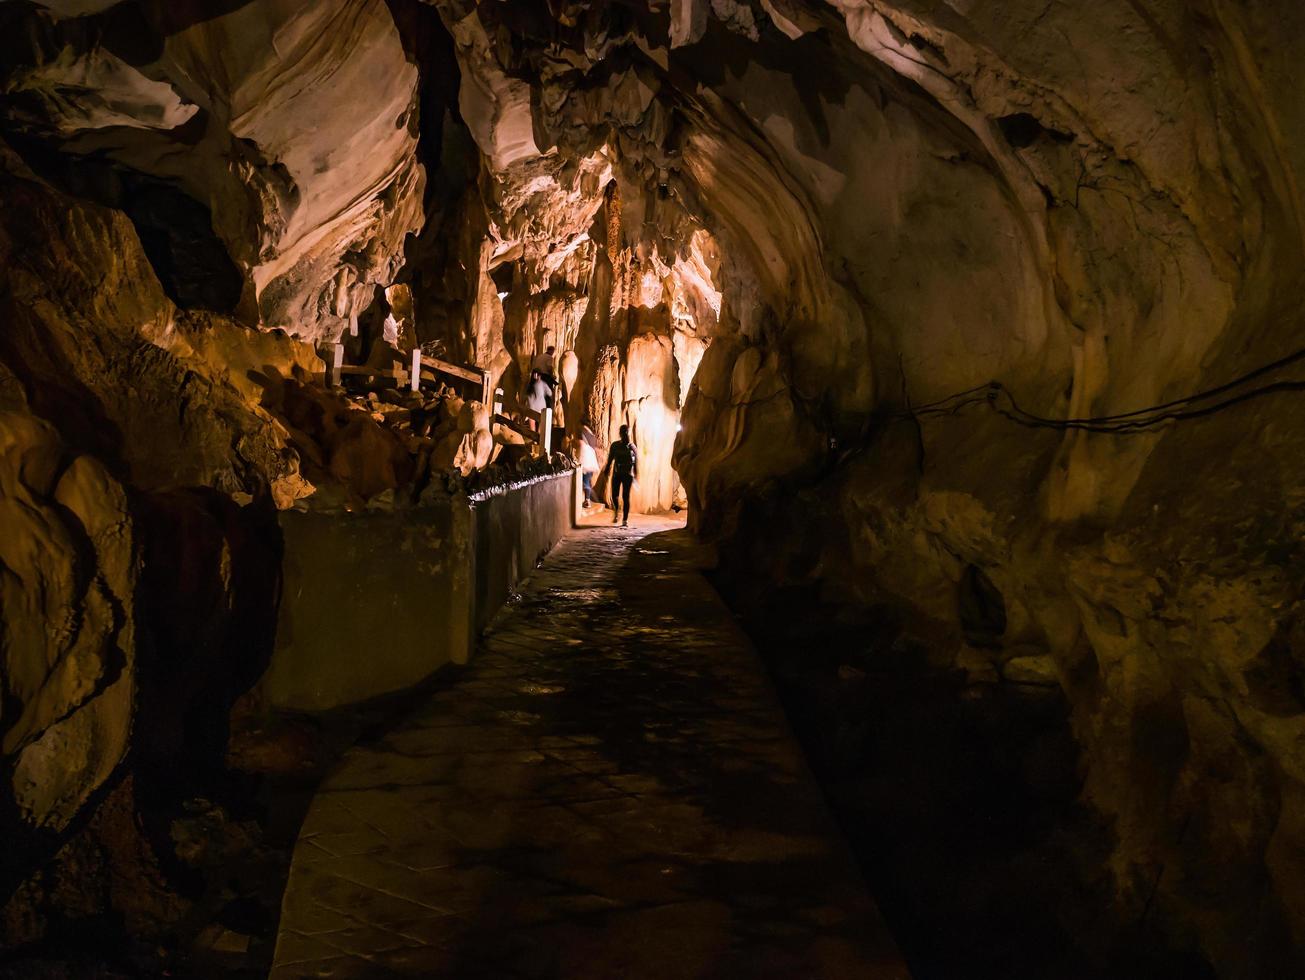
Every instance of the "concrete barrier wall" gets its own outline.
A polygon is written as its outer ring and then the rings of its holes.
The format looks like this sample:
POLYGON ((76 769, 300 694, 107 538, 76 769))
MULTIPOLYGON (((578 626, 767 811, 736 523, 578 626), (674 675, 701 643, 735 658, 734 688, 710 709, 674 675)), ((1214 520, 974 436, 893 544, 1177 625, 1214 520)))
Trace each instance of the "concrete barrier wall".
POLYGON ((513 589, 573 525, 574 478, 569 472, 501 491, 443 500, 404 511, 321 514, 286 511, 279 517, 285 544, 284 580, 275 653, 262 685, 265 703, 277 709, 316 712, 358 703, 411 688, 448 663, 466 663, 480 633, 513 589))
POLYGON ((476 556, 475 580, 476 630, 478 635, 502 606, 517 584, 532 572, 539 559, 549 551, 573 525, 575 479, 569 474, 564 478, 546 478, 506 492, 493 492, 473 497, 472 508, 476 556))

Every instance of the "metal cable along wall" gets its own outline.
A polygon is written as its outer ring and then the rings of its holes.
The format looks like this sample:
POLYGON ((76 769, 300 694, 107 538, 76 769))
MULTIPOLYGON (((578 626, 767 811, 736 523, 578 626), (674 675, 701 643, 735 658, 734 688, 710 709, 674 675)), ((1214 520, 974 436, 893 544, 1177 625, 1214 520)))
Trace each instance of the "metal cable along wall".
POLYGON ((1305 390, 1305 381, 1274 381, 1244 390, 1246 386, 1305 359, 1303 348, 1219 386, 1172 401, 1125 413, 1084 418, 1049 419, 1024 410, 1005 386, 996 380, 954 394, 944 399, 898 413, 896 419, 924 419, 955 414, 972 405, 986 403, 999 415, 1022 426, 1114 434, 1136 434, 1152 430, 1166 423, 1208 416, 1238 404, 1274 393, 1305 390))

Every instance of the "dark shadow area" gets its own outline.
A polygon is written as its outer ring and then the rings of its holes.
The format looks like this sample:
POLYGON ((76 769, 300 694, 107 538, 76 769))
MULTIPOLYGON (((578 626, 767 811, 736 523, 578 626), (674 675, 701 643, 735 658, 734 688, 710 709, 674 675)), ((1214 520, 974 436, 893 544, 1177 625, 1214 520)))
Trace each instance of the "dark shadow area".
POLYGON ((420 234, 408 236, 404 247, 405 263, 396 281, 409 285, 413 293, 419 342, 439 342, 454 360, 472 358, 466 340, 455 327, 474 300, 474 285, 457 262, 458 249, 482 218, 470 204, 466 190, 475 184, 480 165, 478 149, 460 115, 459 96, 461 78, 453 40, 436 6, 417 0, 386 0, 404 45, 406 58, 420 70, 419 107, 409 124, 417 128, 417 154, 426 171, 424 200, 425 224, 420 234))
MULTIPOLYGON (((939 668, 893 607, 853 608, 822 603, 816 585, 755 594, 739 586, 747 571, 732 565, 713 579, 743 620, 773 676, 788 715, 916 980, 1055 978, 1059 980, 1197 980, 1214 975, 1200 955, 1171 949, 1155 924, 1121 922, 1112 902, 1109 829, 1079 803, 1078 755, 1063 695, 1057 686, 968 682, 964 671, 939 668)), ((964 609, 972 608, 976 639, 986 640, 1003 612, 978 576, 971 576, 961 594, 964 609)))
MULTIPOLYGON (((840 851, 803 854, 805 842, 830 834, 821 809, 803 789, 791 766, 775 765, 770 749, 789 735, 763 691, 751 690, 754 679, 739 675, 735 657, 712 663, 711 621, 726 613, 674 581, 693 571, 694 543, 685 530, 651 534, 636 544, 606 594, 547 589, 523 598, 514 615, 559 630, 558 614, 565 615, 584 646, 556 648, 563 691, 549 701, 537 724, 552 737, 590 740, 612 774, 605 783, 637 792, 646 787, 679 813, 658 815, 645 825, 648 856, 673 883, 664 896, 646 900, 650 909, 663 901, 700 902, 728 911, 730 949, 701 975, 722 977, 805 976, 811 948, 824 938, 856 944, 862 920, 813 925, 810 912, 827 902, 849 870, 839 866, 840 851), (724 838, 764 837, 773 844, 744 862, 695 846, 659 850, 659 819, 702 820, 724 838), (708 629, 695 637, 694 621, 708 629)), ((521 847, 501 851, 465 852, 461 861, 496 864, 509 872, 506 886, 487 895, 449 976, 471 976, 491 963, 527 976, 564 978, 574 975, 565 950, 542 951, 539 945, 504 932, 534 897, 520 882, 567 888, 568 868, 553 849, 521 847)), ((601 931, 612 909, 602 908, 567 920, 601 931)), ((589 534, 613 533, 596 527, 589 534)), ((626 873, 618 862, 612 873, 626 873)))
POLYGON ((42 5, 28 0, 4 3, 0 24, 4 29, 0 42, 0 65, 26 65, 34 51, 55 52, 66 47, 72 57, 79 57, 101 45, 134 67, 142 68, 161 59, 167 38, 198 24, 224 16, 249 5, 254 0, 123 0, 102 11, 70 17, 56 17, 42 5))
POLYGON ((267 807, 263 779, 230 755, 235 707, 264 670, 270 657, 280 580, 280 536, 269 500, 239 508, 229 497, 204 487, 131 495, 131 517, 141 549, 134 610, 136 687, 132 752, 99 797, 66 832, 26 847, 14 886, 22 892, 6 912, 31 916, 30 928, 8 930, 30 938, 0 960, 4 976, 154 976, 187 959, 191 948, 223 933, 247 937, 245 952, 258 956, 258 942, 275 933, 275 914, 269 922, 265 909, 269 886, 278 898, 276 856, 263 834, 267 807))
MULTIPOLYGON (((64 845, 41 873, 61 907, 34 911, 51 917, 40 941, 0 951, 0 976, 8 980, 123 980, 169 976, 206 980, 264 980, 271 966, 286 882, 301 824, 318 787, 349 747, 376 742, 419 703, 457 682, 457 672, 446 668, 411 690, 317 716, 269 713, 259 708, 256 695, 238 689, 239 664, 231 677, 210 677, 215 686, 172 697, 156 687, 145 693, 151 699, 140 739, 143 746, 61 841, 50 839, 51 848, 64 845), (97 899, 101 908, 93 914, 68 901, 78 887, 97 899)), ((156 662, 152 685, 179 666, 156 662)), ((204 586, 188 579, 185 567, 175 567, 178 587, 204 586)), ((178 649, 157 652, 176 658, 178 649)))
POLYGON ((123 171, 118 174, 125 192, 117 204, 134 223, 145 252, 168 297, 182 309, 199 309, 231 315, 238 310, 245 279, 213 229, 211 215, 206 207, 169 183, 142 175, 123 171))
MULTIPOLYGON (((182 309, 208 311, 232 316, 237 313, 245 284, 243 275, 214 229, 210 210, 170 182, 132 170, 99 154, 79 155, 67 154, 48 141, 20 134, 8 134, 7 139, 31 168, 66 194, 125 213, 133 223, 147 258, 167 296, 182 309)), ((203 130, 204 121, 202 113, 168 137, 185 137, 181 130, 203 130)))

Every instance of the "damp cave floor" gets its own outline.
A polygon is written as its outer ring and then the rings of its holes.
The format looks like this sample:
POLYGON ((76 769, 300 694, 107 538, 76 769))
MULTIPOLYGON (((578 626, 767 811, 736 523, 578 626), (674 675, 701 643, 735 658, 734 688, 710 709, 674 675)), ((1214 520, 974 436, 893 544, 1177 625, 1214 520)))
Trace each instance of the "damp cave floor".
POLYGON ((624 978, 906 978, 907 972, 802 756, 756 653, 699 569, 700 554, 687 531, 665 519, 639 516, 628 530, 593 524, 571 532, 488 629, 471 664, 375 741, 349 749, 318 790, 296 842, 271 977, 624 978))

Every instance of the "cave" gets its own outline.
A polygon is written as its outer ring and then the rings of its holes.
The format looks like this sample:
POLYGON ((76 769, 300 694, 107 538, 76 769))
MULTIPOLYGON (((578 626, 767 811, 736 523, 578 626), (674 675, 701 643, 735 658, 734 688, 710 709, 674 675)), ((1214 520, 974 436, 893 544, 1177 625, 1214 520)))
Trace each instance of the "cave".
POLYGON ((3 977, 1022 978, 1275 978, 1305 975, 1305 358, 1305 86, 1293 59, 1305 46, 1305 9, 1292 0, 1102 0, 1089 4, 963 0, 6 0, 0 10, 0 969, 3 977))

